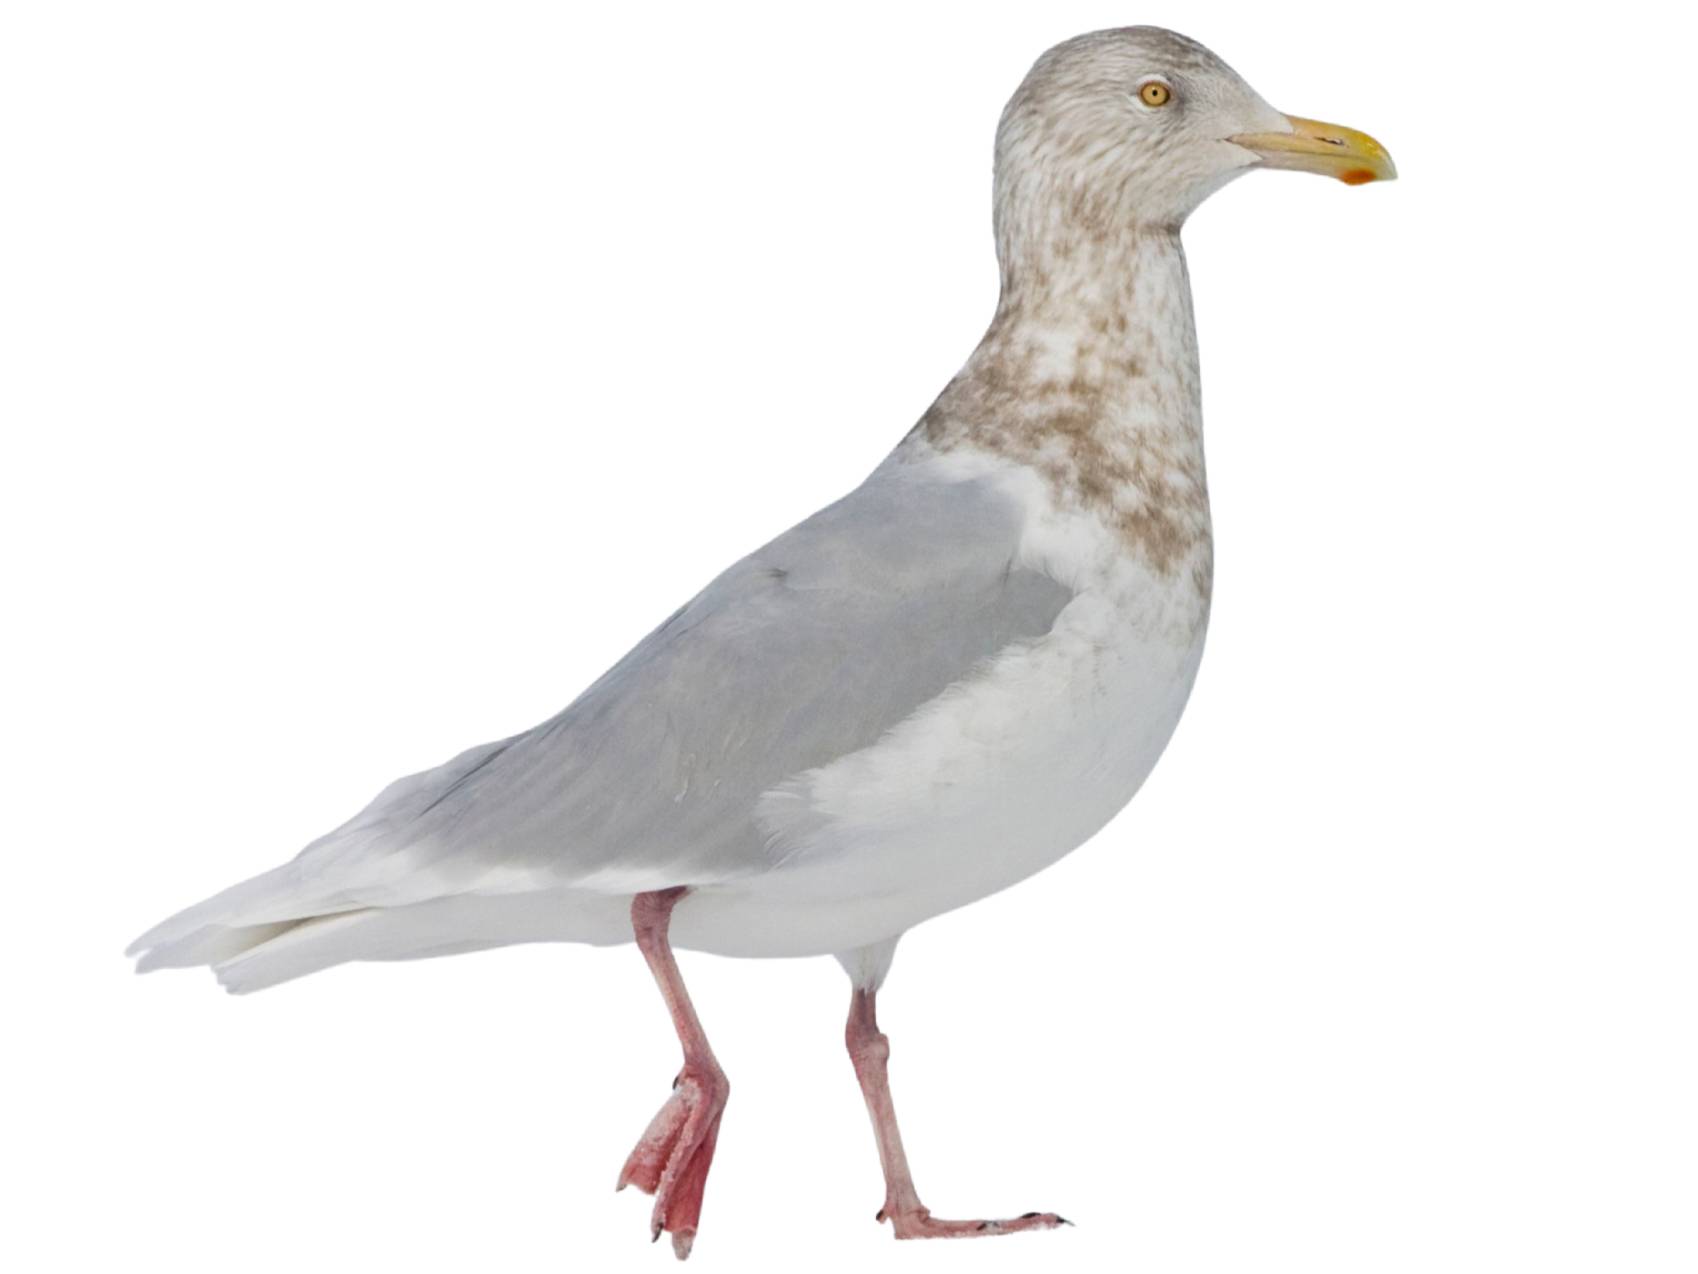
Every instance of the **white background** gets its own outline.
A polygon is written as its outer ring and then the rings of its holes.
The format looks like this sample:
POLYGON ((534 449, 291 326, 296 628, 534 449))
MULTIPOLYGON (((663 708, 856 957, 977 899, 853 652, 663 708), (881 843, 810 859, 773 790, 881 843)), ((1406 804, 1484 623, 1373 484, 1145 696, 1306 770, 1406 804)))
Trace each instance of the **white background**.
POLYGON ((896 1245, 873 1219, 882 1184, 840 1033, 848 986, 832 961, 748 963, 685 955, 684 968, 734 1086, 693 1263, 699 1270, 1692 1271, 1696 1262, 1692 671, 1691 30, 1667 8, 1621 4, 1573 20, 1554 9, 1310 3, 745 6, 9 3, 0 30, 0 333, 5 579, 4 1265, 14 1270, 661 1270, 672 1256, 645 1243, 648 1199, 610 1187, 677 1067, 671 1028, 634 949, 528 948, 405 966, 349 966, 254 998, 226 999, 202 972, 133 979, 118 950, 160 916, 286 857, 395 777, 548 716, 721 566, 853 485, 905 431, 972 347, 995 302, 988 205, 990 139, 1000 105, 1042 48, 1077 31, 1145 19, 1203 38, 1281 108, 1367 128, 1391 147, 1403 180, 1357 190, 1291 174, 1255 174, 1216 197, 1188 227, 1203 353, 1220 567, 1210 648, 1189 714, 1146 791, 1093 843, 1038 879, 910 934, 882 999, 899 1105, 923 1196, 943 1216, 1060 1209, 1077 1229, 960 1245, 896 1245))

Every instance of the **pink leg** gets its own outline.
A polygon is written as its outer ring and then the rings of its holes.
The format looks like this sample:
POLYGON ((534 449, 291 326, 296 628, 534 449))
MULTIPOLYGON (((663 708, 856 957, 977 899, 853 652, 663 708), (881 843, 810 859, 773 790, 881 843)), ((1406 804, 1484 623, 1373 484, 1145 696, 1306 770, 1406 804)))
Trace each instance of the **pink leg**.
POLYGON ((1069 1222, 1055 1214, 1029 1212, 1020 1217, 1006 1220, 951 1221, 934 1218, 918 1198, 902 1143, 888 1083, 889 1042, 877 1027, 874 990, 855 989, 846 1028, 846 1042, 872 1121, 886 1184, 886 1200, 876 1219, 891 1221, 897 1238, 975 1237, 1052 1228, 1069 1222))
POLYGON ((680 1260, 687 1258, 692 1248, 729 1083, 714 1056, 690 1000, 668 942, 668 927, 672 909, 688 890, 680 887, 637 895, 632 902, 632 919, 637 943, 654 974, 683 1047, 684 1063, 671 1096, 651 1122, 621 1171, 617 1188, 633 1185, 655 1196, 650 1235, 657 1240, 663 1230, 672 1233, 674 1252, 680 1260))

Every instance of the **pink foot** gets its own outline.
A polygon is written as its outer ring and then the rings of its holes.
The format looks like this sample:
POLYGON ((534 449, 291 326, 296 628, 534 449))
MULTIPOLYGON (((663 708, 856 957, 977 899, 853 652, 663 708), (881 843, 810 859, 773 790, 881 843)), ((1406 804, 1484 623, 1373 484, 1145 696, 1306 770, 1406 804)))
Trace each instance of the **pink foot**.
POLYGON ((688 1258, 698 1226, 706 1182, 715 1147, 720 1120, 729 1092, 729 1083, 718 1069, 688 1063, 676 1081, 672 1095, 651 1122, 620 1172, 617 1190, 632 1185, 656 1198, 651 1220, 651 1237, 657 1240, 663 1231, 673 1234, 673 1248, 679 1260, 688 1258))
POLYGON ((1072 1223, 1054 1213, 1028 1212, 1019 1217, 1001 1220, 945 1220, 932 1217, 928 1209, 918 1206, 905 1211, 880 1210, 877 1220, 890 1220, 898 1240, 937 1238, 972 1238, 1054 1228, 1072 1223))
POLYGON ((972 1238, 1054 1228, 1071 1223, 1054 1213, 1028 1212, 1019 1217, 1001 1220, 946 1220, 934 1218, 918 1198, 899 1131, 888 1080, 889 1041, 877 1026, 875 1007, 876 988, 858 987, 853 992, 845 1039, 871 1118, 886 1182, 886 1201, 876 1220, 890 1220, 897 1239, 972 1238))

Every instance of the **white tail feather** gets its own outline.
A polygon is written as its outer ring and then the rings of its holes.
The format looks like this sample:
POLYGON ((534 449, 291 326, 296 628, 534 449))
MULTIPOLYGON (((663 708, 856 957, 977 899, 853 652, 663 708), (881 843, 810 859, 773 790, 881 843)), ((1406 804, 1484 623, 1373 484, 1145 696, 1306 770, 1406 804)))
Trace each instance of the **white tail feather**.
POLYGON ((284 931, 223 960, 210 963, 221 986, 235 995, 264 989, 352 959, 371 958, 368 944, 360 942, 350 931, 369 925, 384 914, 376 911, 360 911, 308 919, 286 927, 284 931))
POLYGON ((137 963, 137 972, 142 973, 164 968, 183 968, 217 964, 235 957, 288 931, 297 922, 281 922, 267 925, 231 927, 220 925, 210 925, 147 949, 137 963))
MULTIPOLYGON (((204 924, 157 943, 137 942, 145 950, 137 971, 209 964, 226 990, 245 994, 349 961, 389 961, 430 957, 529 942, 568 941, 601 945, 630 941, 629 896, 558 889, 508 894, 458 894, 398 907, 373 907, 255 925, 204 924)), ((175 918, 153 932, 171 932, 180 926, 175 918)))

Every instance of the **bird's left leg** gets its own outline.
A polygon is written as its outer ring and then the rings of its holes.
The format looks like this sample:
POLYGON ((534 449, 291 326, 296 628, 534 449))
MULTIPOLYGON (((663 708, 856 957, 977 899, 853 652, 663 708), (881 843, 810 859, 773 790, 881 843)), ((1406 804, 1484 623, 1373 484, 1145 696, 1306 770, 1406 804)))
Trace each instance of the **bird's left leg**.
POLYGON ((729 1092, 729 1083, 714 1056, 690 1000, 667 938, 671 911, 688 890, 680 887, 636 895, 632 904, 632 920, 636 941, 657 981, 683 1047, 684 1065, 675 1081, 673 1092, 651 1123, 621 1170, 617 1189, 633 1184, 656 1197, 651 1222, 651 1237, 658 1239, 663 1230, 672 1233, 674 1251, 680 1260, 689 1255, 697 1229, 707 1175, 713 1156, 721 1117, 729 1092))

